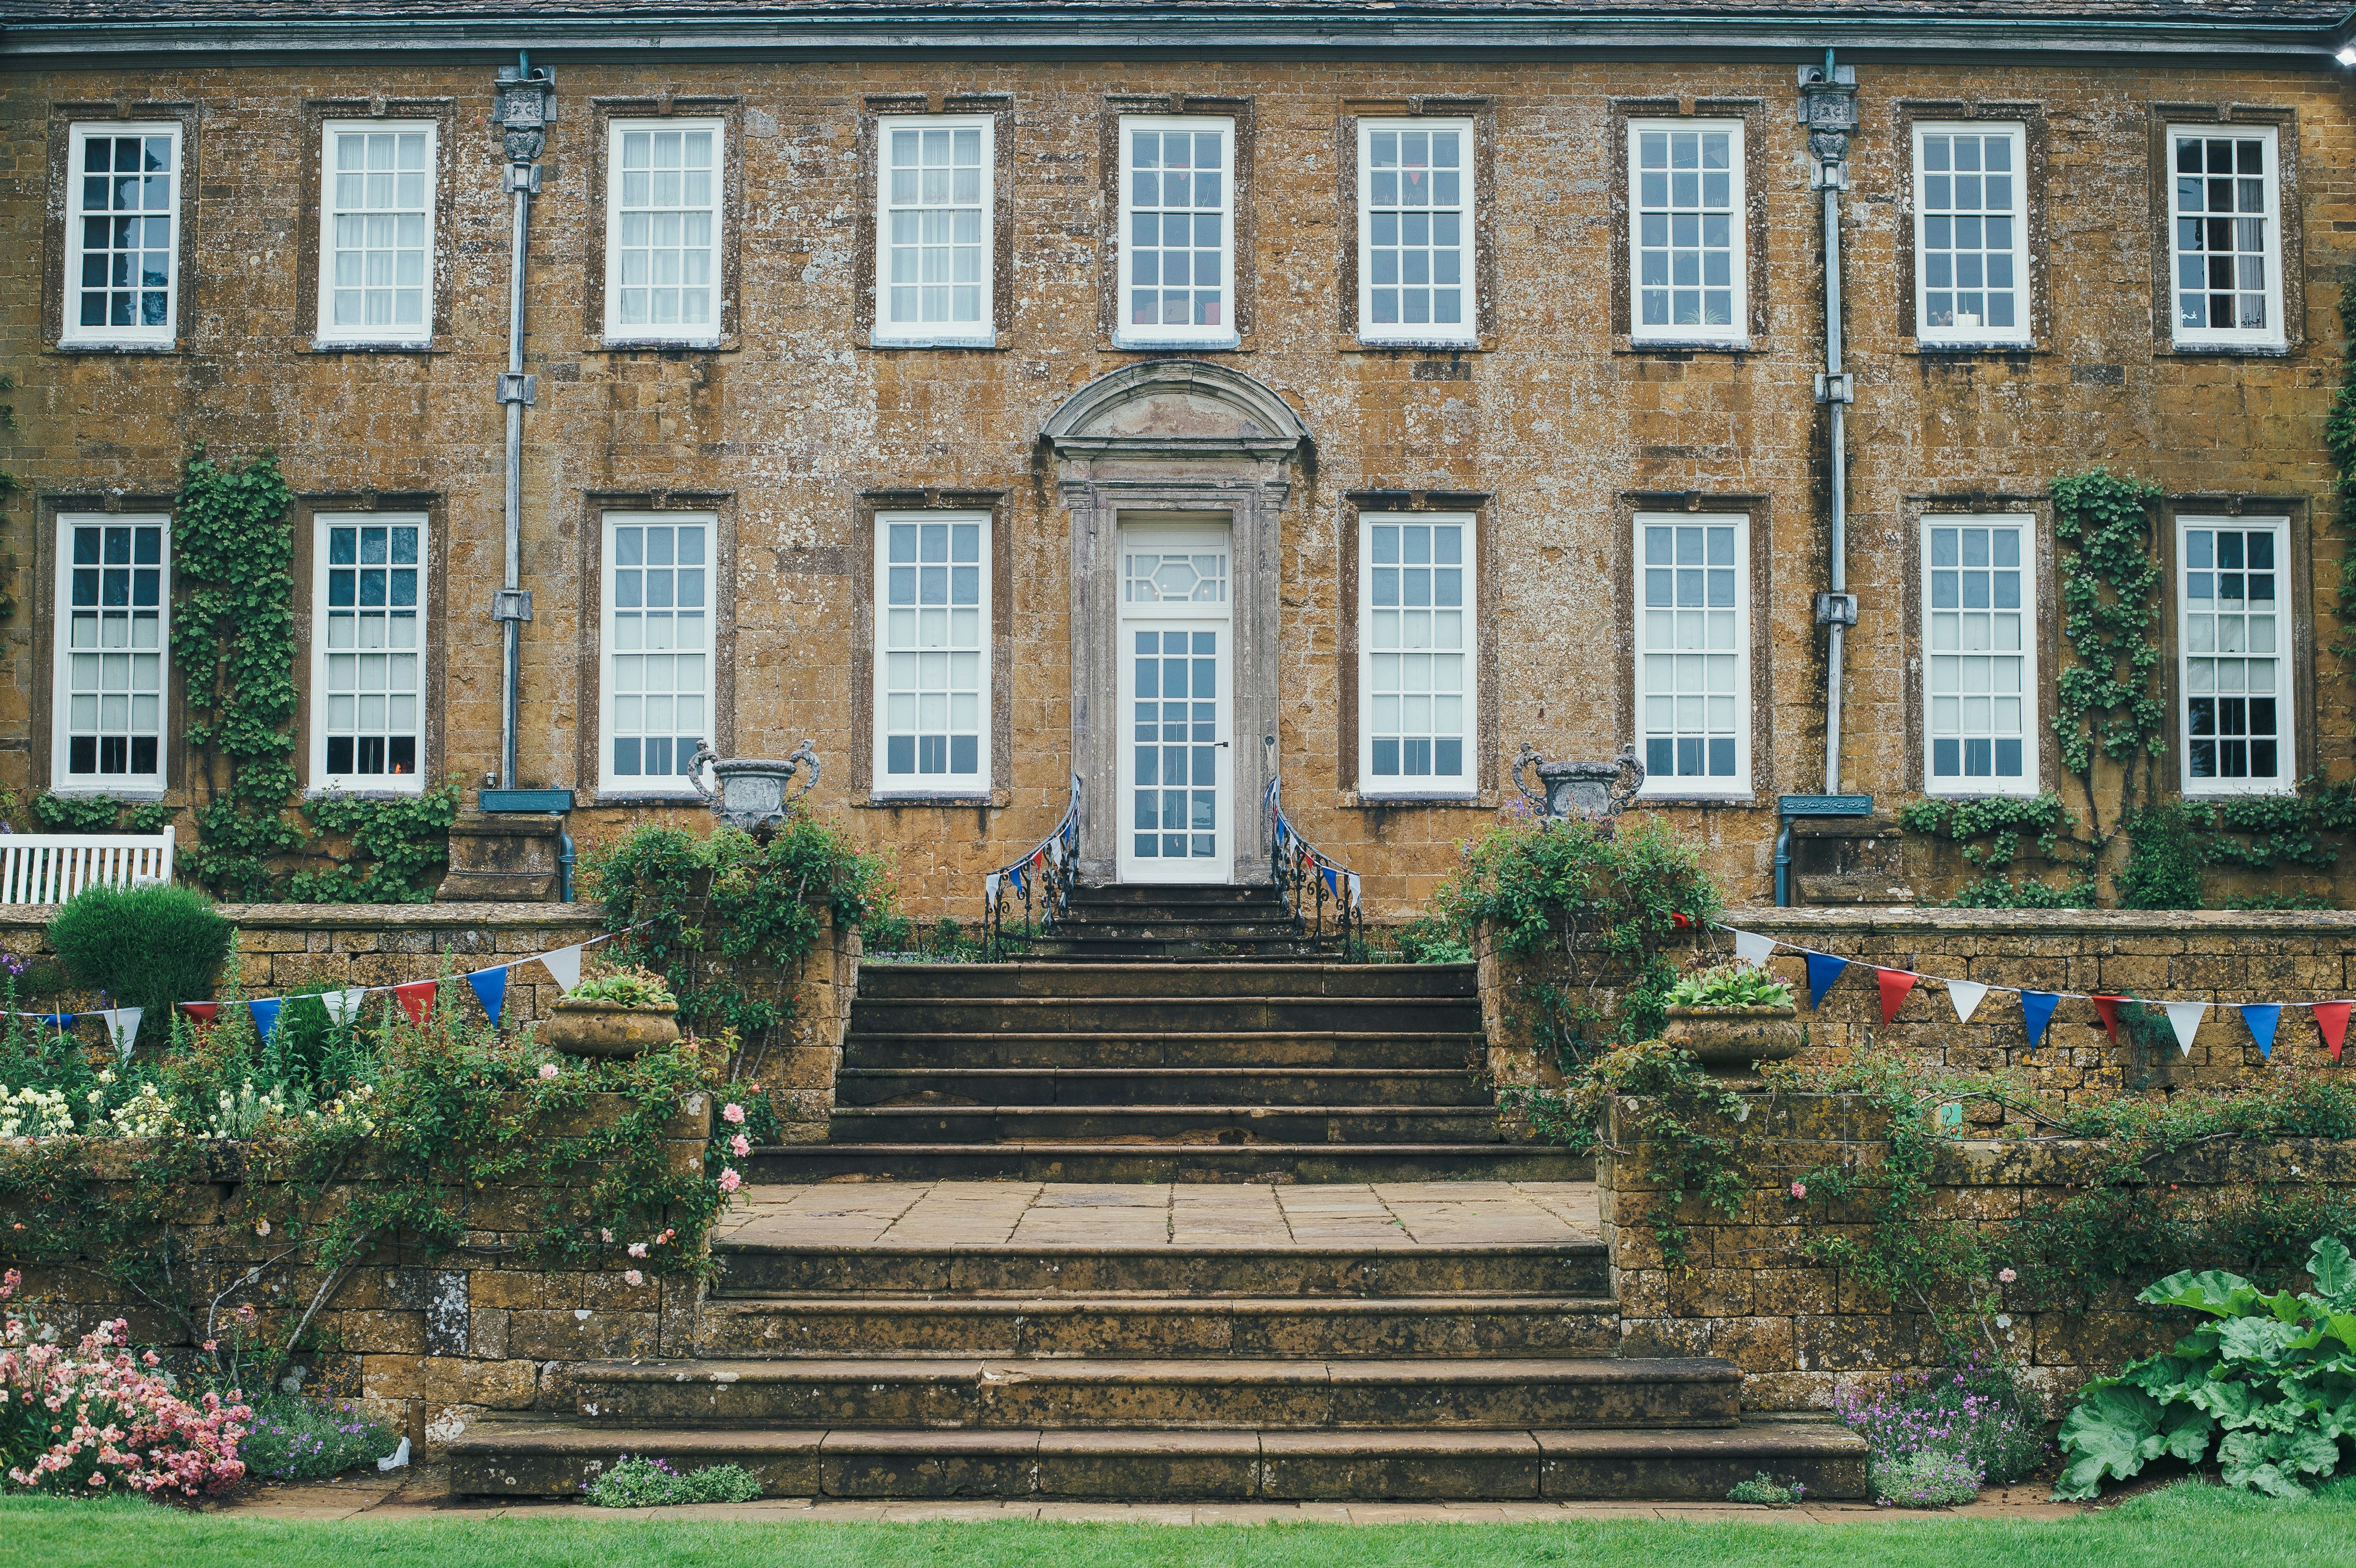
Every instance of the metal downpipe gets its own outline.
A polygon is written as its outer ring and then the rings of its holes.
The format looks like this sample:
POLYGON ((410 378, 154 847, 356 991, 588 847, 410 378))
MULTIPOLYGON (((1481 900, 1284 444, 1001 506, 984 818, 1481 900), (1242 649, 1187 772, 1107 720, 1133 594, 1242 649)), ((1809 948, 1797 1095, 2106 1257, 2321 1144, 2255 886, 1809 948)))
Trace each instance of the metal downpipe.
MULTIPOLYGON (((1829 490, 1828 590, 1835 594, 1846 593, 1846 487, 1845 402, 1837 394, 1829 399, 1829 490)), ((1826 368, 1829 384, 1837 389, 1843 371, 1841 313, 1841 262, 1838 185, 1828 184, 1823 193, 1826 268, 1826 368)), ((1828 624, 1828 640, 1824 793, 1829 795, 1841 794, 1842 700, 1844 679, 1845 625, 1836 619, 1828 624)))
MULTIPOLYGON (((519 398, 506 401, 503 588, 511 592, 520 587, 520 496, 523 402, 519 398)), ((519 379, 523 372, 526 264, 530 195, 529 188, 519 182, 513 194, 509 324, 509 375, 519 379)), ((519 699, 519 620, 502 617, 502 699, 500 782, 503 789, 516 788, 519 699)))

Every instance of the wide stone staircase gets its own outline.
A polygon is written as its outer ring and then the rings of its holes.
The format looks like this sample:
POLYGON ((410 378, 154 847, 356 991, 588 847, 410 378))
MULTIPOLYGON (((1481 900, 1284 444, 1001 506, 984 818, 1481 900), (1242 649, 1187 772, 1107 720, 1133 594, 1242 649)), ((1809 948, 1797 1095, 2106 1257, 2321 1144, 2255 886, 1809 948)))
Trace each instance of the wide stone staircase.
POLYGON ((1157 1499, 1716 1499, 1762 1468, 1825 1498, 1864 1494, 1863 1445, 1830 1423, 1745 1420, 1739 1368, 1719 1358, 1625 1359, 1585 1161, 1508 1136, 1479 1077, 1481 1017, 1470 966, 1341 965, 1306 954, 1267 895, 1221 888, 1146 897, 1130 889, 1084 904, 1052 953, 1007 965, 872 965, 862 972, 829 1143, 755 1151, 740 1203, 713 1239, 719 1275, 698 1316, 691 1356, 591 1362, 571 1369, 569 1411, 478 1422, 451 1447, 457 1490, 506 1495, 567 1493, 620 1453, 751 1467, 772 1494, 817 1497, 1157 1499))

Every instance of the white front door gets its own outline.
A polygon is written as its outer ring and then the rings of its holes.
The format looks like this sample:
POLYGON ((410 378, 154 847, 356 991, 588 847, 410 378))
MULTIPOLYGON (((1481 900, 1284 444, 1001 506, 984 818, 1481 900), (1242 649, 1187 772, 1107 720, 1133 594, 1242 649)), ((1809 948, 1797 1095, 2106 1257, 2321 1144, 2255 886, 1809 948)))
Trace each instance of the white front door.
POLYGON ((1123 882, 1223 883, 1233 880, 1232 633, 1230 598, 1231 531, 1226 527, 1161 525, 1121 528, 1118 708, 1121 731, 1119 789, 1119 874, 1123 882))

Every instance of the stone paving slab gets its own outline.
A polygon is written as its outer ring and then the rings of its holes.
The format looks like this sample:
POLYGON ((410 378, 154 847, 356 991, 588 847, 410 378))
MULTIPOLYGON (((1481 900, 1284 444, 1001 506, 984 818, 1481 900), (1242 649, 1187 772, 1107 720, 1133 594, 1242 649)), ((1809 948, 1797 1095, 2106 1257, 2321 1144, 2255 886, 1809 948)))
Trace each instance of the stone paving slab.
POLYGON ((1329 1247, 1426 1247, 1591 1242, 1600 1237, 1596 1189, 1590 1182, 1416 1182, 1303 1186, 1246 1184, 1142 1184, 1114 1186, 1003 1181, 748 1186, 715 1232, 715 1241, 770 1245, 954 1247, 961 1245, 1329 1247))

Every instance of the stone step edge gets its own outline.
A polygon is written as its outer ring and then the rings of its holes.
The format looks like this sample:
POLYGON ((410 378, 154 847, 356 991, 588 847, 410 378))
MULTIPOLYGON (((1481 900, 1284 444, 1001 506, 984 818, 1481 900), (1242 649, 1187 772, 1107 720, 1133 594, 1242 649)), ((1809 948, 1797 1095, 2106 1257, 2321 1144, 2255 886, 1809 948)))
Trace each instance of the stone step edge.
MULTIPOLYGON (((1022 1293, 953 1296, 873 1292, 857 1296, 765 1290, 734 1294, 716 1285, 702 1305, 706 1313, 747 1317, 776 1314, 847 1317, 882 1313, 929 1313, 970 1317, 1078 1315, 1097 1313, 1179 1317, 1259 1313, 1341 1317, 1410 1314, 1428 1317, 1506 1316, 1612 1317, 1619 1313, 1616 1300, 1599 1296, 1540 1296, 1465 1294, 1444 1296, 1286 1296, 1130 1293, 1058 1296, 1022 1293)), ((970 1360, 969 1353, 942 1352, 934 1355, 970 1360)))
MULTIPOLYGON (((1502 1158, 1558 1156, 1565 1161, 1587 1162, 1590 1157, 1535 1143, 1427 1143, 1200 1144, 1152 1139, 1116 1143, 1027 1140, 980 1143, 851 1143, 829 1141, 753 1147, 753 1157, 826 1156, 904 1159, 912 1156, 954 1156, 1039 1154, 1058 1157, 1166 1155, 1387 1159, 1453 1157, 1502 1158)), ((1467 1181, 1487 1179, 1468 1175, 1467 1181)))
POLYGON ((1428 1067, 1408 1068, 1301 1066, 1048 1067, 950 1066, 909 1068, 844 1067, 838 1070, 838 1078, 976 1077, 999 1080, 1040 1076, 1088 1079, 1145 1076, 1197 1079, 1230 1077, 1264 1078, 1311 1076, 1324 1078, 1408 1078, 1430 1080, 1470 1077, 1473 1071, 1468 1067, 1428 1067))
POLYGON ((1036 1359, 970 1355, 952 1358, 835 1357, 789 1360, 734 1358, 701 1360, 594 1360, 574 1363, 568 1374, 575 1391, 611 1386, 727 1387, 818 1382, 934 1383, 948 1381, 1085 1383, 1111 1381, 1229 1384, 1283 1382, 1306 1385, 1333 1382, 1526 1386, 1537 1383, 1637 1386, 1740 1384, 1743 1373, 1724 1357, 1622 1359, 1596 1357, 1405 1359, 1068 1358, 1036 1359))
POLYGON ((1442 1105, 1328 1103, 1297 1105, 1205 1103, 1138 1103, 1118 1104, 943 1104, 904 1105, 837 1105, 832 1115, 839 1118, 856 1116, 901 1117, 933 1115, 1076 1116, 1137 1117, 1174 1114, 1192 1117, 1233 1116, 1250 1118, 1319 1116, 1365 1116, 1440 1117, 1495 1116, 1494 1104, 1442 1105))

